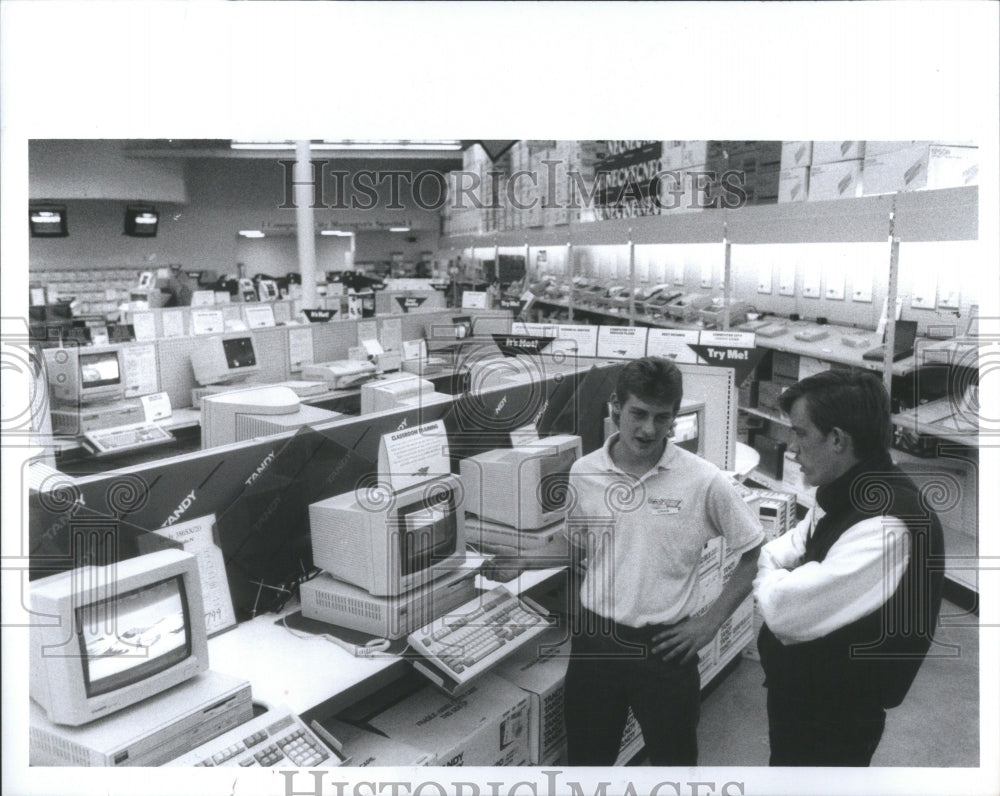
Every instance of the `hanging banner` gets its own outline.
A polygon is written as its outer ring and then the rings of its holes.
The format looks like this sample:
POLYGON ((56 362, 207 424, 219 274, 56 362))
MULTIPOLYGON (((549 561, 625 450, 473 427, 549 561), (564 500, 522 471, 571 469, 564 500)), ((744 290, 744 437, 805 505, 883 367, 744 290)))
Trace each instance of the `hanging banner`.
POLYGON ((702 331, 700 335, 698 344, 690 346, 708 365, 726 366, 735 369, 735 380, 737 385, 741 384, 750 374, 765 354, 765 349, 756 347, 754 332, 702 331))
POLYGON ((537 355, 541 353, 553 343, 555 337, 520 335, 510 334, 512 335, 494 333, 492 336, 495 343, 505 357, 516 357, 520 355, 537 355))
POLYGON ((426 301, 426 297, 410 296, 396 296, 395 299, 397 303, 403 312, 407 313, 412 309, 419 309, 422 304, 426 301))

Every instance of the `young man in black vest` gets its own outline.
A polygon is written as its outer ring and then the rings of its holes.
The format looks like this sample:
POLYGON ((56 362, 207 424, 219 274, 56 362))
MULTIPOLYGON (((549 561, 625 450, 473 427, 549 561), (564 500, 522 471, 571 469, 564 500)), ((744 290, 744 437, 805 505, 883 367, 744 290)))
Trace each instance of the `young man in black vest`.
POLYGON ((794 452, 806 484, 817 486, 815 506, 796 528, 763 547, 753 590, 765 622, 758 643, 768 691, 767 702, 772 766, 869 766, 885 725, 885 709, 901 704, 931 644, 941 601, 944 548, 940 523, 911 480, 890 460, 891 431, 890 400, 879 378, 868 372, 832 370, 804 379, 781 394, 780 405, 791 421, 794 452))

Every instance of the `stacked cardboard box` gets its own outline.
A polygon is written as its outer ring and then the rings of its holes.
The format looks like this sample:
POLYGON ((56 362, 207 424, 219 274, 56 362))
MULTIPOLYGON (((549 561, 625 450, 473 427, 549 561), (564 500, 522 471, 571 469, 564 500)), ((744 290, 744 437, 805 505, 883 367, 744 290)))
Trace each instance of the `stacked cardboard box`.
POLYGON ((529 697, 529 757, 531 765, 550 764, 565 756, 566 735, 563 709, 565 677, 570 653, 570 643, 562 628, 547 632, 497 667, 493 672, 499 677, 522 689, 529 697))
MULTIPOLYGON (((529 697, 523 690, 503 679, 489 673, 483 675, 470 689, 457 698, 452 698, 429 686, 401 699, 366 720, 368 733, 374 732, 393 743, 384 745, 377 756, 377 765, 410 765, 418 763, 446 766, 520 766, 529 764, 529 697), (414 749, 425 755, 414 760, 414 749)), ((364 746, 365 735, 358 734, 357 746, 350 750, 356 760, 366 760, 374 754, 364 746)))
POLYGON ((892 149, 893 142, 878 142, 879 146, 870 146, 864 160, 864 191, 866 195, 963 186, 978 183, 978 149, 974 147, 946 146, 923 142, 894 142, 900 145, 892 149))
POLYGON ((865 141, 813 141, 811 168, 808 177, 808 200, 825 200, 847 198, 858 196, 862 194, 862 178, 865 141))

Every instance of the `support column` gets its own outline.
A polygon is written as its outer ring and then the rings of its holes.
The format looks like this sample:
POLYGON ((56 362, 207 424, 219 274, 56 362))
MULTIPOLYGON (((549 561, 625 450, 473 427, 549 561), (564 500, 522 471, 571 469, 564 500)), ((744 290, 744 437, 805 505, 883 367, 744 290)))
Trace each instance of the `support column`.
POLYGON ((314 213, 312 205, 313 199, 312 170, 310 160, 310 145, 308 140, 296 142, 296 158, 294 170, 294 184, 296 212, 296 222, 299 270, 302 279, 303 307, 312 309, 318 308, 316 291, 316 258, 314 213))

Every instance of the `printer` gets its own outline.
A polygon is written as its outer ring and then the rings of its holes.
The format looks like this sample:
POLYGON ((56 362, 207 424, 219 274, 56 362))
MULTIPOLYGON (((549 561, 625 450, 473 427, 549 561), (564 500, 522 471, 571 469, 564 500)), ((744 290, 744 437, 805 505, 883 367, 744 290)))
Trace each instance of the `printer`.
POLYGON ((303 364, 301 374, 302 380, 323 381, 330 383, 333 389, 343 389, 357 385, 368 380, 376 375, 376 365, 368 360, 358 360, 346 359, 312 364, 303 364))

